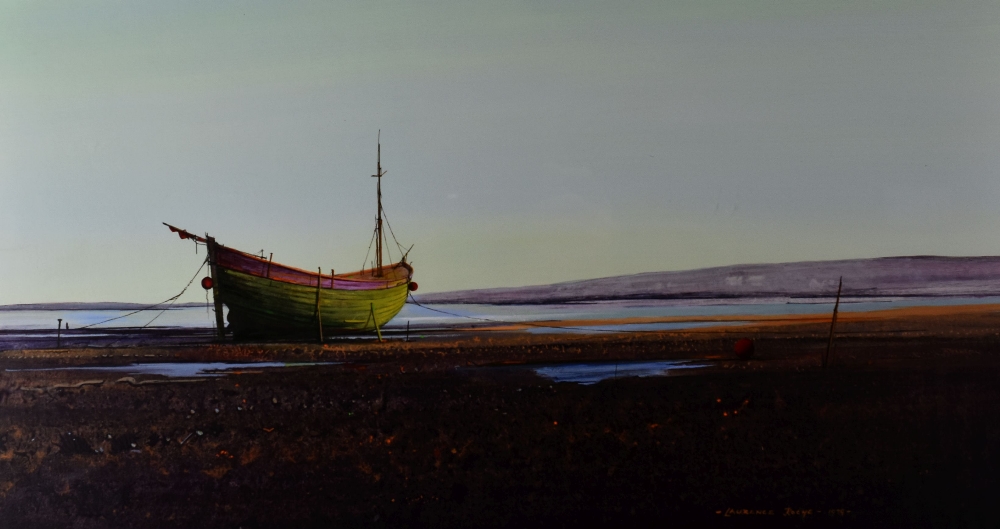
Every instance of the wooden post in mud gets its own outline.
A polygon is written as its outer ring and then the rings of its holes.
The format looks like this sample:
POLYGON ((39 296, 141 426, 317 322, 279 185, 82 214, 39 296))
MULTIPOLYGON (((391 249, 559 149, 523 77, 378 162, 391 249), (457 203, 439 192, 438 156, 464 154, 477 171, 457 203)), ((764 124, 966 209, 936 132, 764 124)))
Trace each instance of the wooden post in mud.
POLYGON ((827 366, 829 358, 834 341, 834 335, 837 317, 842 286, 842 275, 839 281, 837 295, 832 317, 827 349, 822 359, 822 367, 824 368, 827 366))
POLYGON ((269 258, 266 273, 266 277, 270 279, 270 272, 273 256, 273 252, 271 252, 269 256, 269 258))
POLYGON ((371 310, 370 315, 378 337, 379 342, 382 342, 382 336, 377 321, 374 311, 373 302, 370 305, 371 310))
POLYGON ((57 348, 61 348, 61 339, 62 319, 60 318, 58 319, 57 330, 57 348))
POLYGON ((217 267, 217 244, 214 238, 206 234, 206 239, 208 252, 208 256, 212 281, 212 287, 215 310, 217 329, 217 337, 219 341, 225 341, 225 325, 223 317, 223 306, 219 290, 219 279, 217 267))
POLYGON ((317 283, 316 300, 316 309, 318 325, 319 341, 321 344, 323 341, 323 332, 320 303, 321 295, 322 271, 321 266, 318 269, 317 283))

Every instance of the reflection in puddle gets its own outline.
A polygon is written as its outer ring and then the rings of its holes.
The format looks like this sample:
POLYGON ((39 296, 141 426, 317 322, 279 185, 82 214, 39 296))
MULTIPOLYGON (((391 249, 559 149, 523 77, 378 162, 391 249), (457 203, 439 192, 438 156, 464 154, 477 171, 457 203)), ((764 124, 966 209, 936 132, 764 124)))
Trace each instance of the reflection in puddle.
POLYGON ((707 367, 710 364, 697 364, 692 361, 682 360, 680 361, 637 361, 614 363, 576 363, 542 367, 534 369, 537 374, 557 382, 573 382, 583 385, 590 385, 609 378, 624 377, 637 377, 660 376, 668 375, 671 370, 707 367))
POLYGON ((72 366, 66 367, 16 370, 11 369, 7 371, 88 371, 111 372, 148 375, 157 375, 174 378, 185 377, 214 377, 223 376, 230 372, 255 369, 293 367, 301 367, 340 364, 338 362, 296 363, 272 362, 230 363, 215 362, 213 363, 143 363, 124 366, 92 366, 84 367, 72 366))

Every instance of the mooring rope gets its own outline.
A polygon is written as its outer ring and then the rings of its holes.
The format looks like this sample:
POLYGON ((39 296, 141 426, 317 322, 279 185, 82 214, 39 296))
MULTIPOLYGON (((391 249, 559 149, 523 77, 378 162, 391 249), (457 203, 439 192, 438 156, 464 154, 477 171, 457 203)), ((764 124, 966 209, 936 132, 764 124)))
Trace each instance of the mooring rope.
MULTIPOLYGON (((126 314, 122 315, 99 322, 79 327, 76 330, 82 330, 130 316, 157 307, 166 303, 170 303, 170 305, 183 295, 200 273, 208 261, 207 257, 202 263, 198 270, 180 293, 172 297, 158 303, 144 307, 126 314)), ((142 329, 149 325, 152 321, 139 328, 142 329)), ((161 313, 169 308, 169 306, 159 313, 161 313)), ((159 318, 159 314, 154 319, 159 318)))
MULTIPOLYGON (((201 272, 201 271, 208 262, 207 256, 201 265, 198 270, 180 293, 165 301, 152 306, 153 307, 168 303, 161 311, 148 322, 135 330, 141 331, 150 325, 175 303, 178 298, 182 296, 191 285, 201 272)), ((126 336, 122 336, 104 346, 105 347, 111 347, 123 340, 126 336)), ((137 311, 132 313, 133 314, 141 311, 137 311)))

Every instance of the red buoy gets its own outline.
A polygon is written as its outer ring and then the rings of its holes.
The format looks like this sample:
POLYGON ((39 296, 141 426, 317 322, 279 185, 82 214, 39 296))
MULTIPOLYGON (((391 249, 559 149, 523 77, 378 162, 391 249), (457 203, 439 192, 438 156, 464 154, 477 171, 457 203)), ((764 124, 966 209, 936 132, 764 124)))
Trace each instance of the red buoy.
POLYGON ((746 338, 738 340, 735 344, 734 349, 736 356, 740 359, 748 359, 752 357, 754 353, 754 343, 752 339, 746 338))
POLYGON ((201 281, 201 285, 203 289, 208 290, 212 289, 214 284, 212 278, 210 277, 204 277, 201 281))
POLYGON ((416 282, 412 282, 412 280, 409 284, 409 290, 411 291, 415 291, 418 289, 418 285, 416 282))

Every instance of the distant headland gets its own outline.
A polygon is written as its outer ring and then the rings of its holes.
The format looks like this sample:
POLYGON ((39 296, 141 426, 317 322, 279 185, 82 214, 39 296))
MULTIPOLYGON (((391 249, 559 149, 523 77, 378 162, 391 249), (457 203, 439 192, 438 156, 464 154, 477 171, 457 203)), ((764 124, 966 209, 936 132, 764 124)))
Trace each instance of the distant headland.
POLYGON ((654 272, 534 286, 484 289, 424 294, 415 298, 422 303, 542 304, 625 300, 679 300, 831 297, 836 294, 839 277, 843 277, 843 296, 856 298, 964 296, 975 297, 1000 295, 1000 256, 973 257, 907 256, 899 257, 764 264, 747 264, 682 271, 654 272))

